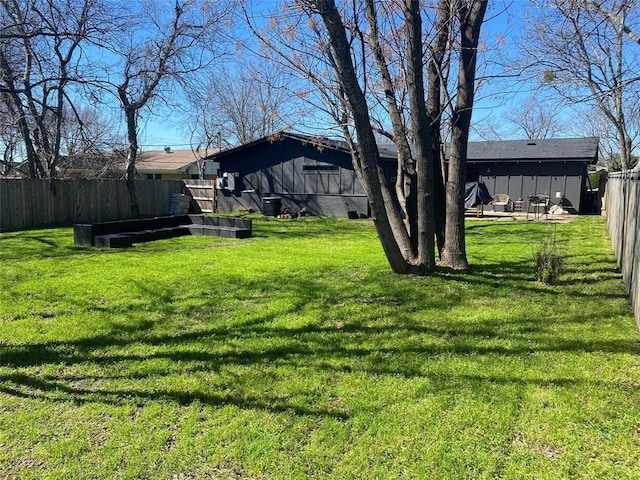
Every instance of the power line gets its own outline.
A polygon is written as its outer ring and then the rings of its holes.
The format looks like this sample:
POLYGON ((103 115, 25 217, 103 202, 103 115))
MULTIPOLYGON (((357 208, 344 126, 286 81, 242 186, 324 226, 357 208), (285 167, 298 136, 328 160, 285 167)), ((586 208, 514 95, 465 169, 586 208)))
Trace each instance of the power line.
POLYGON ((192 145, 189 143, 181 143, 165 142, 167 143, 157 144, 139 144, 140 147, 161 147, 163 148, 168 146, 175 147, 186 146, 184 147, 189 147, 192 145))

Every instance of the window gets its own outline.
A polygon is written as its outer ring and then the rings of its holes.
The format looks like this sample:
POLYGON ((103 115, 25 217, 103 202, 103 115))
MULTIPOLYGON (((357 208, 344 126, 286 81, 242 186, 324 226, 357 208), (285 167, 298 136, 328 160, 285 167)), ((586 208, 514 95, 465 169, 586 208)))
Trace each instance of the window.
POLYGON ((339 173, 339 166, 325 163, 320 163, 316 164, 307 164, 303 165, 303 173, 332 173, 336 174, 339 173))
POLYGON ((146 179, 151 180, 160 180, 161 178, 161 174, 146 174, 146 179))

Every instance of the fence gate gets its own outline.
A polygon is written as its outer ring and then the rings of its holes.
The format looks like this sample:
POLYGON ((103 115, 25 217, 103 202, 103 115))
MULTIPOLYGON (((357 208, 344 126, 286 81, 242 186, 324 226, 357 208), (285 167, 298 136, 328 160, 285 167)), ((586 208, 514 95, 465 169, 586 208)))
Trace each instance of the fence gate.
POLYGON ((216 197, 215 180, 204 180, 188 179, 183 182, 188 195, 190 195, 203 213, 215 213, 217 208, 216 201, 216 197))

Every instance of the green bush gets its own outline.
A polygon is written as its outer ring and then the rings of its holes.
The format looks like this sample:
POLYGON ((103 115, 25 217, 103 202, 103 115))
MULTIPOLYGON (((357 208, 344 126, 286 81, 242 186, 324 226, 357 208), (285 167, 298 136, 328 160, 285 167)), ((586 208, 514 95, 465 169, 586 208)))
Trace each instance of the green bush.
POLYGON ((547 237, 543 238, 534 256, 536 276, 539 281, 549 285, 553 285, 559 277, 562 271, 563 259, 558 250, 556 239, 556 230, 555 225, 552 233, 547 237))
POLYGON ((588 180, 587 187, 587 188, 594 189, 598 189, 601 175, 606 175, 606 170, 597 170, 597 171, 590 173, 588 180))

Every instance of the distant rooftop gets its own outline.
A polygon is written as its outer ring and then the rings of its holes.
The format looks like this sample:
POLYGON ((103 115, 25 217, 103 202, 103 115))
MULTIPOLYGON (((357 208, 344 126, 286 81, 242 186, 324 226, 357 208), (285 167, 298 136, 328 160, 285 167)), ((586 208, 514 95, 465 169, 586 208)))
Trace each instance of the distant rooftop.
POLYGON ((197 160, 195 154, 190 150, 173 150, 168 147, 168 150, 142 152, 139 156, 136 165, 137 170, 145 172, 169 172, 184 171, 197 160))

